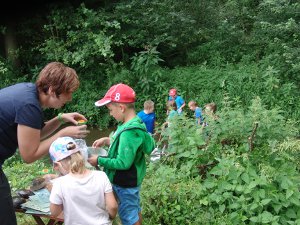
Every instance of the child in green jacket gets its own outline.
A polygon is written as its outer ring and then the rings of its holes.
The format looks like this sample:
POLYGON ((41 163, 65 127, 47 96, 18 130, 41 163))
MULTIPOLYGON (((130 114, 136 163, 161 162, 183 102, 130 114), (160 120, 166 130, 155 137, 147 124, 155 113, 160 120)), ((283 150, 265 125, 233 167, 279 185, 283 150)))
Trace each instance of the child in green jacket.
POLYGON ((150 154, 155 147, 154 139, 148 133, 145 125, 142 121, 136 114, 134 106, 135 98, 135 93, 132 88, 124 84, 120 83, 113 86, 109 89, 103 98, 95 103, 96 106, 106 106, 109 110, 111 116, 121 123, 114 134, 111 138, 107 137, 101 138, 93 142, 93 147, 98 147, 106 145, 111 147, 109 147, 108 157, 103 157, 95 155, 91 156, 88 160, 91 165, 103 167, 113 186, 113 189, 119 200, 119 209, 118 213, 123 225, 141 224, 142 219, 140 203, 140 188, 146 172, 146 167, 145 154, 150 154))

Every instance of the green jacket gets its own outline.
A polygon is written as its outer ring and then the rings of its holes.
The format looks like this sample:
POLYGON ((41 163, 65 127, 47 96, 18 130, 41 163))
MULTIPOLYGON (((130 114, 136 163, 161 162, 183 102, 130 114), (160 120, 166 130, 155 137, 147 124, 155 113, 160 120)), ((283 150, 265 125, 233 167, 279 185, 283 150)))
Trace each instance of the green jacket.
POLYGON ((106 173, 112 183, 118 185, 122 187, 135 187, 140 186, 144 178, 146 172, 146 168, 145 153, 150 154, 155 147, 155 143, 153 138, 147 131, 145 125, 140 118, 136 116, 132 119, 124 124, 120 125, 110 140, 111 145, 110 145, 107 158, 98 157, 98 162, 99 166, 103 166, 106 173))

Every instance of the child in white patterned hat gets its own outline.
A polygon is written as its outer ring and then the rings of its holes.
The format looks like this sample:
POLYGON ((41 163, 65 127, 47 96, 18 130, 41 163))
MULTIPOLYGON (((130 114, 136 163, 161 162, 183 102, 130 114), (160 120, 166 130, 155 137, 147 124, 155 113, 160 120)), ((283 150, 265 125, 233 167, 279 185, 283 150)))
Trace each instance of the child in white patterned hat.
POLYGON ((64 221, 65 225, 80 224, 101 224, 106 225, 111 224, 117 213, 117 203, 113 193, 111 184, 106 174, 102 171, 90 170, 86 168, 84 158, 74 140, 70 137, 60 137, 53 142, 50 147, 49 153, 54 165, 62 176, 56 179, 51 190, 50 201, 50 207, 51 215, 57 216, 64 210, 64 221))

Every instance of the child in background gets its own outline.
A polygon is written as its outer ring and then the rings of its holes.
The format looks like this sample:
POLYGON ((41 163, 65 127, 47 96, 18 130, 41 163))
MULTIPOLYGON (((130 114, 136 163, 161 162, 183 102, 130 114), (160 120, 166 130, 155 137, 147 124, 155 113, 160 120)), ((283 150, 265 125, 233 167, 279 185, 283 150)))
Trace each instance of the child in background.
POLYGON ((199 106, 198 108, 198 104, 194 101, 190 101, 188 104, 188 105, 190 109, 190 110, 194 111, 194 115, 196 119, 196 124, 198 125, 202 125, 203 123, 202 109, 199 106))
MULTIPOLYGON (((175 101, 177 109, 177 112, 179 115, 182 114, 183 108, 185 107, 185 103, 184 99, 180 96, 177 95, 177 90, 175 89, 170 89, 169 93, 168 102, 173 101, 175 101)), ((167 114, 169 114, 169 112, 167 109, 167 114)))
MULTIPOLYGON (((204 106, 204 111, 207 116, 214 120, 217 120, 218 118, 219 117, 215 114, 217 109, 217 105, 213 102, 211 103, 209 103, 204 106)), ((206 121, 205 124, 206 127, 208 125, 206 121)))
POLYGON ((170 123, 171 125, 170 121, 173 117, 174 119, 174 116, 178 115, 177 111, 177 107, 175 101, 169 101, 167 104, 167 109, 169 113, 167 118, 166 121, 167 122, 164 122, 162 126, 163 128, 163 129, 167 127, 170 127, 170 123))
POLYGON ((169 120, 178 114, 177 111, 177 106, 175 101, 169 101, 167 106, 168 108, 169 114, 167 120, 169 120))
POLYGON ((117 121, 121 122, 113 136, 101 138, 95 141, 92 146, 95 147, 99 147, 105 145, 109 146, 108 157, 103 157, 95 155, 91 156, 88 160, 89 163, 94 166, 98 165, 103 168, 113 185, 113 189, 119 201, 119 209, 118 213, 123 225, 137 225, 142 224, 142 218, 140 202, 140 195, 141 185, 146 173, 146 167, 145 154, 150 154, 155 147, 154 139, 152 137, 147 131, 145 125, 140 118, 136 115, 134 106, 135 100, 135 93, 133 89, 127 85, 121 83, 113 86, 109 89, 103 98, 95 103, 96 106, 102 106, 106 105, 110 113, 117 121))
POLYGON ((148 132, 152 134, 154 134, 155 123, 156 117, 154 110, 154 102, 150 100, 148 100, 144 102, 144 110, 141 111, 137 114, 145 124, 148 132))
POLYGON ((217 109, 217 105, 216 104, 212 102, 213 103, 210 103, 206 104, 204 108, 205 108, 205 113, 215 117, 216 116, 215 114, 217 109))
POLYGON ((54 180, 50 196, 50 207, 51 215, 56 217, 64 210, 64 225, 82 224, 97 225, 101 224, 104 225, 112 224, 112 220, 116 217, 117 211, 117 203, 113 193, 111 184, 106 174, 101 171, 92 171, 86 168, 84 159, 80 152, 80 150, 76 144, 75 140, 70 137, 60 137, 53 142, 50 147, 49 153, 53 163, 58 164, 57 168, 62 176, 59 177, 54 180))

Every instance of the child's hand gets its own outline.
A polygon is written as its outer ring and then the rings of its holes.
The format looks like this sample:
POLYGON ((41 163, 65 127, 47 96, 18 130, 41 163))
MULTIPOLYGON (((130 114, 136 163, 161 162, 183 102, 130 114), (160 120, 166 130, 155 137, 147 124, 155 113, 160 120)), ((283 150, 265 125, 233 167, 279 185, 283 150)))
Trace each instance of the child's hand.
POLYGON ((51 182, 47 182, 46 187, 47 190, 51 193, 51 192, 53 185, 51 182))
POLYGON ((99 155, 92 155, 86 160, 93 166, 97 166, 98 164, 98 160, 97 162, 98 156, 99 155))
POLYGON ((101 138, 95 141, 94 142, 92 145, 92 147, 96 148, 97 147, 101 147, 105 145, 109 145, 110 143, 110 141, 108 137, 103 137, 105 138, 101 138))
POLYGON ((53 185, 51 181, 53 179, 55 179, 59 176, 56 174, 46 174, 42 177, 47 181, 45 188, 50 192, 51 192, 53 185))

